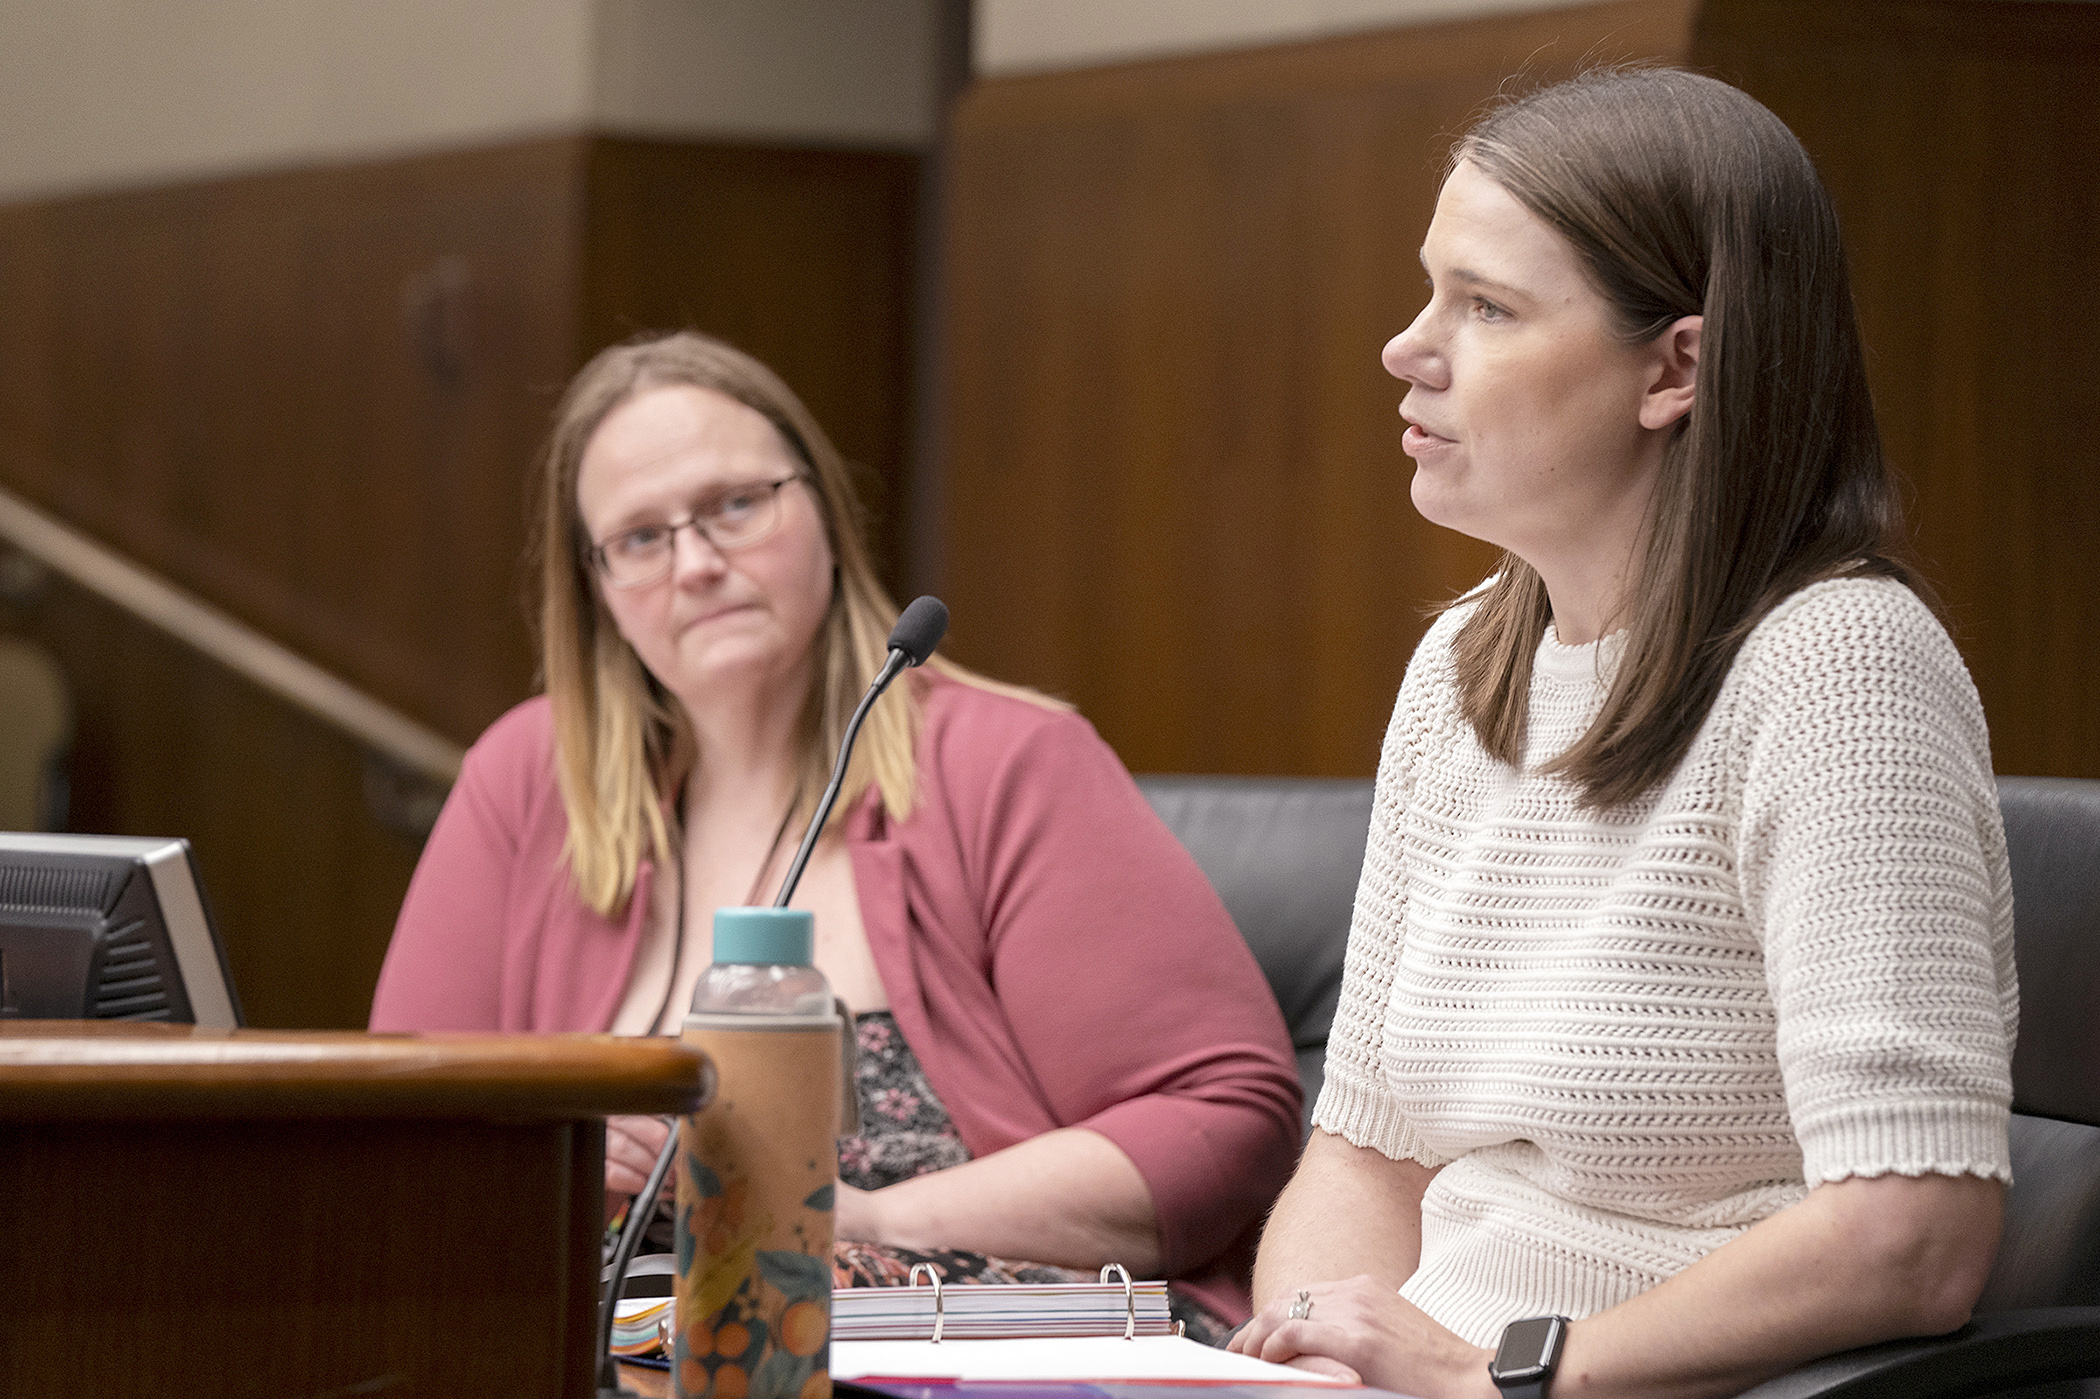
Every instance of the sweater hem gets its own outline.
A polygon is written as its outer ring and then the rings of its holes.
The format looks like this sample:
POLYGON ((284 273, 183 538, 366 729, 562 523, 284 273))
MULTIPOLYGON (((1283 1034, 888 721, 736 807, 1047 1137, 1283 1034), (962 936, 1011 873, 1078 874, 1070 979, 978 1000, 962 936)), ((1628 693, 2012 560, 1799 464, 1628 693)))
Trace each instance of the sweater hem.
POLYGON ((1393 1160, 1408 1160, 1432 1169, 1448 1163, 1451 1158, 1441 1157, 1429 1149, 1402 1111, 1383 1094, 1330 1076, 1324 1083, 1313 1116, 1313 1124, 1357 1146, 1376 1150, 1393 1160))

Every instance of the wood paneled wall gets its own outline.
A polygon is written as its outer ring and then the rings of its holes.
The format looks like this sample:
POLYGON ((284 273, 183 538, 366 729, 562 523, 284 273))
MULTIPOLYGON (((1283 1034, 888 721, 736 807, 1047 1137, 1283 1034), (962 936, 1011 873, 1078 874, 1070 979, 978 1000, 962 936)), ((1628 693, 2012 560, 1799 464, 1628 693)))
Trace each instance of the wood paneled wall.
POLYGON ((545 419, 548 387, 559 385, 575 357, 575 219, 584 153, 581 143, 551 142, 417 160, 224 181, 0 210, 0 294, 14 332, 0 339, 0 469, 8 486, 439 730, 468 739, 523 692, 532 668, 516 583, 523 472, 545 419))
POLYGON ((1913 0, 1649 0, 1414 28, 1288 47, 978 84, 959 110, 950 154, 946 577, 959 659, 1070 696, 1136 769, 1368 774, 1423 611, 1482 575, 1490 551, 1422 522, 1409 505, 1395 409, 1401 394, 1376 357, 1426 298, 1416 257, 1449 141, 1510 74, 1549 78, 1587 62, 1634 57, 1687 62, 1741 82, 1792 124, 1825 170, 1847 233, 1885 434, 1913 495, 1920 544, 1986 701, 2000 770, 2100 776, 2100 476, 2087 465, 2100 371, 2100 91, 2095 85, 2100 6, 1913 0))
POLYGON ((354 1027, 362 1024, 388 936, 419 851, 416 844, 377 823, 361 799, 365 760, 355 744, 89 594, 54 581, 32 605, 0 607, 0 627, 35 638, 53 652, 70 682, 76 709, 70 830, 189 837, 213 914, 225 937, 234 984, 249 1022, 274 1027, 354 1027))
POLYGON ((1683 58, 1692 8, 1679 0, 1631 2, 1419 28, 1240 53, 978 84, 958 109, 950 155, 946 596, 954 612, 952 652, 967 663, 1071 697, 1135 769, 1369 775, 1405 662, 1426 623, 1424 608, 1459 592, 1492 564, 1491 550, 1419 520, 1407 499, 1411 464, 1399 451, 1398 386, 1377 355, 1427 298, 1417 255, 1450 139, 1510 73, 1567 74, 1586 58, 1683 58))
MULTIPOLYGON (((795 383, 898 520, 909 423, 908 317, 916 157, 891 153, 716 147, 576 138, 0 209, 0 482, 462 743, 532 690, 534 659, 519 573, 527 476, 558 390, 584 357, 637 330, 692 325, 749 346, 795 383)), ((72 828, 193 838, 253 1023, 313 1027, 359 1025, 416 850, 380 828, 364 808, 360 756, 348 744, 88 599, 60 587, 0 619, 63 657, 81 710, 72 828)))
POLYGON ((913 266, 919 156, 899 153, 714 146, 654 141, 600 139, 591 143, 580 330, 586 353, 644 329, 690 325, 726 337, 774 368, 797 391, 852 465, 871 518, 871 543, 891 591, 902 592, 911 401, 913 266))
POLYGON ((2100 472, 2093 440, 2100 402, 2100 5, 1929 0, 1707 0, 1692 50, 1698 66, 1748 89, 1791 125, 1815 160, 1837 203, 1854 275, 1881 430, 1894 466, 1907 477, 1918 546, 1985 703, 1999 772, 2100 777, 2100 472))

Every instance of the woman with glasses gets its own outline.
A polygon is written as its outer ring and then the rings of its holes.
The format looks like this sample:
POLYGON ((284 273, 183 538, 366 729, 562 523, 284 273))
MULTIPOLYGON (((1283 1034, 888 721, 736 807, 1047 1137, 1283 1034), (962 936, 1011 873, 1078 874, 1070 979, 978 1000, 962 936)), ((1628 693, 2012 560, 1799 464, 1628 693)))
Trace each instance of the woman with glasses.
POLYGON ((1505 550, 1496 573, 1443 611, 1410 660, 1388 733, 1315 1132, 1264 1234, 1255 1282, 1262 1309, 1234 1346, 1426 1398, 1731 1395, 1828 1352, 1960 1326, 1992 1268, 2006 1180, 2015 991, 2009 879, 1984 717, 1961 660, 1904 557, 1899 510, 1878 438, 1835 213, 1803 147, 1771 112, 1727 84, 1681 71, 1599 71, 1503 104, 1458 143, 1419 254, 1430 288, 1425 309, 1385 346, 1421 515, 1505 550))
MULTIPOLYGON (((1287 1175, 1298 1144, 1299 1090, 1291 1049, 1267 985, 1216 897, 1094 730, 1066 707, 935 658, 894 685, 869 713, 832 819, 800 881, 795 904, 815 912, 817 966, 857 1014, 864 1134, 843 1144, 837 1222, 843 1279, 903 1282, 914 1260, 936 1261, 950 1279, 1056 1279, 1118 1261, 1137 1275, 1177 1277, 1182 1313, 1199 1330, 1243 1319, 1250 1232, 1287 1175)), ((709 949, 715 907, 769 902, 828 777, 845 722, 884 659, 896 610, 873 575, 845 465, 803 405, 771 371, 727 345, 689 332, 607 349, 581 371, 560 403, 541 478, 538 555, 545 692, 502 717, 473 748, 416 869, 375 994, 372 1029, 677 1033, 709 949)), ((666 1133, 662 1122, 615 1118, 608 1133, 608 1198, 638 1191, 666 1133)))

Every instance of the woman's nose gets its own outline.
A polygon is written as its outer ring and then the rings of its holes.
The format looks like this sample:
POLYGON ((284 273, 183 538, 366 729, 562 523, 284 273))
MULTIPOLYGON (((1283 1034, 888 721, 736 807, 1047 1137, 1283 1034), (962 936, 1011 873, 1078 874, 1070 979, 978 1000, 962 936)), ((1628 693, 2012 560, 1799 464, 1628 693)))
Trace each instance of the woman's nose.
POLYGON ((708 580, 726 570, 726 558, 720 550, 704 533, 697 522, 688 521, 672 530, 672 573, 676 580, 708 580))
POLYGON ((1425 306, 1410 325, 1387 342, 1381 351, 1381 363, 1388 373, 1397 379, 1430 387, 1442 386, 1437 382, 1442 372, 1442 359, 1433 346, 1428 332, 1430 308, 1425 306))

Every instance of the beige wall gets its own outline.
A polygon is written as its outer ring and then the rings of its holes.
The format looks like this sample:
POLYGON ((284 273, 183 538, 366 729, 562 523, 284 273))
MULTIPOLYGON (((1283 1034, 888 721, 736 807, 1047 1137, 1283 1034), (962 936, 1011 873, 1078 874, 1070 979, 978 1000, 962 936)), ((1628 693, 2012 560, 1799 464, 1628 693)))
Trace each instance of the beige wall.
MULTIPOLYGON (((310 164, 370 159, 585 129, 631 134, 907 148, 925 145, 934 130, 935 0, 0 0, 0 202, 310 164)), ((1069 68, 1305 39, 1416 22, 1556 7, 1572 0, 974 0, 974 68, 985 75, 1069 68)))
POLYGON ((985 76, 1083 67, 1174 55, 1294 41, 1409 24, 1563 7, 1579 0, 975 0, 974 70, 985 76))
POLYGON ((19 0, 0 9, 0 198, 12 199, 447 147, 574 127, 589 107, 590 0, 67 0, 19 0))
POLYGON ((922 146, 933 132, 933 0, 597 0, 595 115, 600 128, 632 134, 717 135, 906 147, 922 146))
POLYGON ((931 133, 931 0, 5 0, 0 12, 0 201, 336 161, 367 159, 585 129, 642 134, 793 140, 868 146, 920 146, 931 133))

